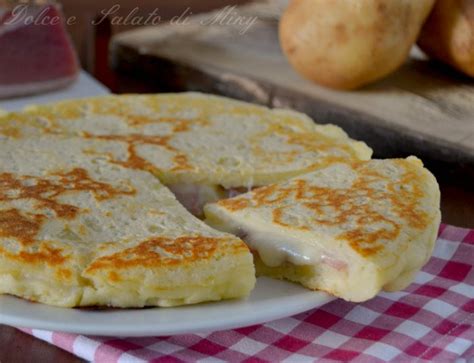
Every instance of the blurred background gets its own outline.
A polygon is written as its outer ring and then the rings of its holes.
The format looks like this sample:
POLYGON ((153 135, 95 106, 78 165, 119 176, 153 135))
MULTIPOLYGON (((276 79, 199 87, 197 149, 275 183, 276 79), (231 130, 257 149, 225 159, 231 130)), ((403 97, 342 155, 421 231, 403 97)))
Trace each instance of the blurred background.
POLYGON ((80 60, 82 67, 107 86, 113 91, 117 90, 117 83, 112 72, 110 72, 108 64, 108 43, 112 35, 141 26, 132 24, 139 18, 142 22, 154 11, 158 15, 150 17, 150 21, 155 20, 166 22, 178 14, 192 15, 228 5, 237 5, 251 2, 251 0, 161 0, 136 1, 126 0, 122 1, 110 0, 80 0, 59 0, 66 18, 76 17, 75 23, 67 26, 80 60), (109 20, 115 19, 114 24, 109 20))

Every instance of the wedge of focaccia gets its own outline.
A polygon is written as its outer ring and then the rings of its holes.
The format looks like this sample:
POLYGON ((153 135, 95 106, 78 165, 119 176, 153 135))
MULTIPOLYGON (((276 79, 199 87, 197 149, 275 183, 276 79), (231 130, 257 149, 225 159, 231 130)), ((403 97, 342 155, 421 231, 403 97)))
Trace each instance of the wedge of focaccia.
POLYGON ((440 194, 438 185, 434 177, 416 157, 402 159, 331 163, 315 171, 279 184, 269 185, 231 199, 223 200, 205 207, 206 220, 214 227, 240 236, 255 253, 257 273, 298 282, 311 289, 323 290, 350 301, 362 301, 372 298, 382 289, 391 291, 405 288, 431 255, 440 221, 440 194))
POLYGON ((247 296, 255 284, 255 273, 251 254, 245 244, 238 238, 212 229, 190 214, 178 203, 173 194, 148 172, 120 165, 119 160, 128 160, 127 143, 97 138, 62 137, 47 133, 40 137, 22 138, 17 135, 1 138, 0 147, 0 293, 16 295, 31 300, 64 307, 87 306, 139 307, 148 306, 170 306, 247 296))
POLYGON ((294 176, 310 171, 331 160, 369 160, 372 152, 364 143, 352 140, 338 127, 331 125, 319 125, 303 114, 286 110, 271 110, 267 108, 220 97, 195 93, 174 94, 107 96, 87 99, 66 101, 51 105, 30 107, 26 113, 12 113, 0 119, 0 133, 11 137, 44 134, 76 135, 86 140, 112 141, 123 145, 125 149, 122 154, 116 156, 103 152, 99 155, 108 158, 110 162, 130 169, 150 171, 174 192, 180 202, 195 214, 200 215, 204 204, 241 192, 253 187, 286 180, 294 176))

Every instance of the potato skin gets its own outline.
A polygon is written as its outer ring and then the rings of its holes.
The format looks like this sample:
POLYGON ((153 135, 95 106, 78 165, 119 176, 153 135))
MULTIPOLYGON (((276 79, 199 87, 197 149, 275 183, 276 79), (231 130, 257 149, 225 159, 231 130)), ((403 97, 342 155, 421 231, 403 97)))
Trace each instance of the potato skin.
POLYGON ((399 67, 405 60, 420 31, 422 25, 433 6, 435 0, 292 0, 283 15, 279 25, 280 43, 291 65, 306 78, 325 86, 338 89, 354 89, 384 77, 399 67))
POLYGON ((474 78, 474 0, 438 0, 431 14, 422 29, 418 43, 421 49, 428 55, 451 65, 460 71, 474 78))

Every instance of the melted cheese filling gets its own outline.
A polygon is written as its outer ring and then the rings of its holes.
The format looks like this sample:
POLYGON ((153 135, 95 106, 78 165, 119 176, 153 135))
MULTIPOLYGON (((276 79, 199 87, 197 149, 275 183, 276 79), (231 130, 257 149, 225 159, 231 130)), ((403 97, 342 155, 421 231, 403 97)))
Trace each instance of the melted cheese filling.
MULTIPOLYGON (((327 265, 339 271, 345 271, 348 267, 347 263, 343 260, 325 252, 315 244, 309 244, 290 236, 283 236, 276 233, 255 227, 248 226, 245 228, 239 226, 231 228, 221 228, 224 226, 217 226, 217 229, 223 230, 238 236, 247 244, 252 251, 256 252, 267 266, 274 267, 280 266, 287 261, 295 265, 310 265, 322 263, 327 265)), ((204 204, 211 203, 226 198, 247 192, 248 187, 225 189, 219 185, 191 184, 182 183, 169 185, 169 189, 173 192, 177 200, 189 211, 196 216, 202 216, 204 204)))
MULTIPOLYGON (((233 226, 230 228, 220 225, 214 227, 238 236, 247 244, 252 251, 256 252, 267 266, 274 267, 280 266, 287 261, 295 265, 310 265, 322 263, 327 265, 339 271, 347 271, 348 267, 347 263, 343 260, 326 252, 316 244, 310 244, 290 236, 283 236, 271 231, 261 229, 255 226, 248 226, 244 228, 240 226, 233 226)), ((243 187, 226 189, 219 185, 191 184, 181 183, 169 185, 169 189, 173 192, 177 200, 190 212, 194 215, 199 217, 203 215, 203 208, 205 204, 213 202, 247 192, 249 188, 243 187)), ((212 226, 212 222, 208 223, 212 226)))
POLYGON ((313 246, 309 246, 305 243, 291 237, 281 236, 275 233, 267 231, 247 230, 245 232, 241 229, 243 233, 242 238, 252 250, 256 251, 262 260, 267 266, 272 267, 280 266, 287 261, 295 265, 312 265, 321 263, 326 264, 338 270, 347 270, 347 263, 342 260, 330 255, 318 248, 313 246))
POLYGON ((258 254, 264 264, 270 267, 277 267, 282 265, 287 261, 295 265, 314 265, 322 263, 331 267, 339 271, 348 271, 348 263, 342 259, 327 252, 315 243, 310 244, 297 238, 290 236, 283 236, 277 233, 254 226, 247 225, 245 228, 228 223, 227 226, 213 224, 212 221, 207 221, 212 227, 236 235, 240 238, 248 245, 250 249, 258 254))

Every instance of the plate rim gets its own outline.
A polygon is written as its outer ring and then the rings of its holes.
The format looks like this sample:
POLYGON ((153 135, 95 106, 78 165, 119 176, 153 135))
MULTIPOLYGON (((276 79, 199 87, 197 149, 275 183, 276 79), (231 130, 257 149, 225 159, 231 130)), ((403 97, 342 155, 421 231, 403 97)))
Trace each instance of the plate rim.
MULTIPOLYGON (((312 291, 301 287, 304 301, 290 301, 296 296, 291 294, 283 298, 274 298, 274 302, 267 307, 264 300, 253 302, 248 299, 238 300, 229 300, 177 307, 162 308, 128 309, 123 311, 112 309, 105 312, 129 313, 145 311, 149 313, 154 310, 167 312, 182 309, 188 311, 197 310, 203 306, 207 307, 216 305, 218 312, 220 307, 224 312, 228 310, 247 313, 247 315, 231 314, 223 321, 213 320, 192 321, 191 324, 183 323, 168 323, 151 326, 151 323, 145 326, 138 324, 119 331, 117 327, 97 323, 97 325, 76 323, 71 325, 66 321, 46 321, 40 318, 36 319, 26 316, 12 315, 2 311, 2 300, 9 299, 19 300, 29 304, 23 299, 13 296, 0 296, 0 323, 19 328, 34 329, 94 336, 125 337, 170 336, 184 334, 191 334, 236 329, 256 325, 291 316, 322 306, 336 299, 335 297, 320 291, 312 291), (274 308, 274 304, 286 302, 285 308, 274 308), (258 307, 252 311, 251 307, 258 307)), ((100 309, 91 311, 75 309, 72 311, 89 314, 101 314, 100 309)), ((49 308, 49 306, 38 303, 30 303, 36 304, 42 309, 49 308)), ((258 278, 261 286, 267 278, 258 278)), ((293 283, 282 281, 277 282, 294 285, 293 283)), ((70 309, 68 308, 50 307, 56 309, 70 309)))

